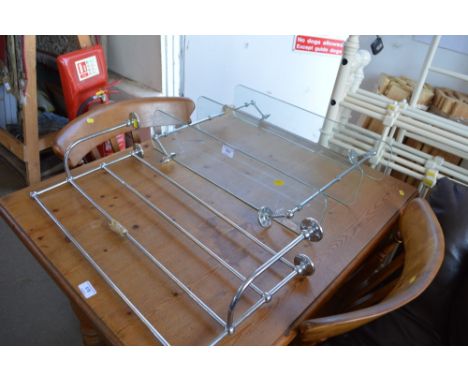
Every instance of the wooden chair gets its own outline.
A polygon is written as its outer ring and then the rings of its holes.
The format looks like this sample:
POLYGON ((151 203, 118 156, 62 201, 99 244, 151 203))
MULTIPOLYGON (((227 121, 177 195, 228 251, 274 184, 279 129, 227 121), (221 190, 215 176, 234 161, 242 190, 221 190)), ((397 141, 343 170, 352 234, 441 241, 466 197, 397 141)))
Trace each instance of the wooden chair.
POLYGON ((400 218, 399 225, 400 234, 403 242, 403 249, 402 253, 394 257, 383 267, 375 272, 365 283, 360 283, 367 294, 357 296, 352 305, 354 309, 348 312, 324 317, 309 319, 300 324, 298 341, 302 344, 314 344, 355 329, 403 306, 418 297, 430 284, 436 275, 442 263, 444 255, 444 239, 442 230, 429 204, 425 200, 417 198, 410 202, 400 218), (383 291, 385 296, 380 302, 367 306, 383 291))
POLYGON ((125 127, 117 131, 102 135, 78 145, 73 149, 69 157, 69 167, 76 167, 88 153, 93 152, 94 156, 98 156, 96 146, 110 139, 114 151, 119 151, 115 136, 122 133, 132 134, 133 143, 139 142, 150 138, 149 130, 143 127, 151 127, 155 118, 165 119, 168 125, 175 124, 170 121, 179 121, 183 123, 190 123, 190 117, 195 107, 193 101, 187 98, 179 97, 152 97, 131 99, 109 104, 97 106, 86 113, 81 115, 67 124, 58 134, 53 148, 55 153, 62 158, 69 145, 80 138, 120 124, 129 118, 129 113, 134 112, 139 116, 143 129, 134 130, 133 127, 125 127))

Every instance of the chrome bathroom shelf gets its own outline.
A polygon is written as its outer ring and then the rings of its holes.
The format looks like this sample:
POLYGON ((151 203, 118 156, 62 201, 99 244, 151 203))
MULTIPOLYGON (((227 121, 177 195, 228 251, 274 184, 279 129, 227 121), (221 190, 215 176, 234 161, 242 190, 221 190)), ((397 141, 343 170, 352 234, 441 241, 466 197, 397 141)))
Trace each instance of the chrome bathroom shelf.
MULTIPOLYGON (((225 133, 230 128, 229 123, 242 124, 244 128, 269 137, 271 148, 280 143, 306 155, 323 155, 295 137, 276 130, 266 123, 271 113, 263 111, 254 100, 249 100, 236 107, 222 107, 219 112, 188 125, 182 125, 170 116, 141 122, 135 113, 130 114, 128 120, 101 132, 84 137, 71 144, 65 152, 64 161, 67 179, 30 194, 40 207, 102 278, 115 292, 161 344, 169 345, 170 341, 154 323, 127 294, 124 285, 119 285, 107 271, 47 204, 43 197, 62 187, 70 187, 107 222, 107 229, 127 241, 183 292, 202 311, 219 326, 218 332, 207 344, 216 345, 226 337, 236 334, 236 329, 265 304, 271 301, 275 295, 294 278, 311 276, 316 268, 309 256, 303 253, 296 253, 291 260, 286 259, 302 242, 319 242, 324 235, 320 220, 326 210, 327 198, 341 199, 339 195, 332 195, 332 186, 346 177, 358 185, 362 170, 361 165, 375 154, 370 152, 358 157, 351 155, 349 161, 340 161, 342 170, 319 187, 310 180, 299 177, 292 166, 286 169, 287 163, 280 163, 283 158, 271 158, 267 152, 259 153, 249 146, 248 135, 235 142, 229 140, 225 133), (238 280, 238 286, 224 311, 220 313, 205 301, 153 251, 133 234, 125 221, 119 221, 113 213, 79 184, 82 179, 104 173, 118 187, 130 194, 163 222, 177 231, 178 235, 188 240, 238 280), (210 247, 179 219, 175 219, 171 211, 150 198, 113 168, 124 161, 130 161, 168 183, 203 209, 230 226, 235 231, 268 255, 268 259, 248 273, 242 272, 229 262, 229 257, 210 247), (160 160, 156 163, 147 159, 143 147, 139 145, 114 159, 105 160, 97 166, 77 175, 73 175, 69 168, 68 157, 75 147, 88 140, 110 132, 117 132, 128 125, 137 129, 151 127, 155 129, 152 148, 160 160), (294 237, 290 242, 278 249, 274 249, 239 221, 203 198, 199 194, 172 175, 171 164, 183 168, 227 195, 249 207, 256 214, 263 230, 275 224, 290 231, 294 237), (271 271, 276 263, 281 263, 288 271, 282 274, 279 281, 266 288, 258 283, 261 276, 271 271), (258 296, 253 303, 241 311, 238 303, 244 299, 247 290, 258 296), (247 108, 255 111, 256 117, 246 112, 247 108), (170 125, 172 130, 159 128, 170 125)), ((158 110, 155 115, 163 115, 158 110)))

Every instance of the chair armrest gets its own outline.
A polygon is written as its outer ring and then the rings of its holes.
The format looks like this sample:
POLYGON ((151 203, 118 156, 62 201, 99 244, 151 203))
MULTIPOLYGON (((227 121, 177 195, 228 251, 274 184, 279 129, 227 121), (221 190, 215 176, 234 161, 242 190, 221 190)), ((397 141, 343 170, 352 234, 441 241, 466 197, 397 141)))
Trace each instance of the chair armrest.
POLYGON ((345 333, 370 322, 384 315, 387 312, 375 312, 370 308, 360 310, 326 317, 310 319, 305 321, 299 326, 299 330, 301 341, 303 342, 312 344, 322 342, 328 338, 336 336, 345 333))

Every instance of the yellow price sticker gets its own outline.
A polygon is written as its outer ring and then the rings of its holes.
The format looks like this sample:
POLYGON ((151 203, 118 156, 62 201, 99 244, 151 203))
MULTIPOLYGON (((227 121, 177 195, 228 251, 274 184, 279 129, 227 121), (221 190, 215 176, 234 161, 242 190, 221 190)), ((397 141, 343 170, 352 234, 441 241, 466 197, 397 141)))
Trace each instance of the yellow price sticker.
POLYGON ((274 185, 277 186, 283 186, 285 184, 284 180, 280 179, 275 179, 273 182, 274 185))
POLYGON ((405 196, 405 192, 404 191, 400 189, 399 192, 400 196, 405 196))
POLYGON ((94 118, 87 118, 87 120, 86 120, 88 124, 93 124, 94 122, 94 118))

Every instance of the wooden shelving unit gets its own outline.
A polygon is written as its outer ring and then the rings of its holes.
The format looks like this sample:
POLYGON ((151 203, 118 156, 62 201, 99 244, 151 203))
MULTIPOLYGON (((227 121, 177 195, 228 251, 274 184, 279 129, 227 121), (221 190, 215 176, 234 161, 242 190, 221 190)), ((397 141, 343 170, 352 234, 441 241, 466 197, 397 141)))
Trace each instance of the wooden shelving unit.
MULTIPOLYGON (((23 124, 22 128, 23 132, 24 142, 20 141, 3 129, 0 129, 0 143, 15 156, 25 163, 26 174, 25 172, 26 181, 29 185, 37 183, 41 180, 40 160, 40 152, 52 146, 55 139, 56 132, 39 137, 38 122, 37 93, 36 60, 36 35, 28 35, 24 37, 25 57, 25 63, 27 70, 28 78, 26 90, 26 103, 22 109, 23 119, 22 117, 23 124)), ((80 47, 84 48, 91 45, 91 40, 88 35, 78 36, 80 47)))

